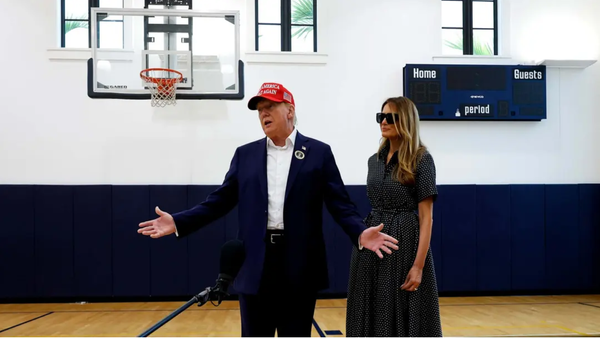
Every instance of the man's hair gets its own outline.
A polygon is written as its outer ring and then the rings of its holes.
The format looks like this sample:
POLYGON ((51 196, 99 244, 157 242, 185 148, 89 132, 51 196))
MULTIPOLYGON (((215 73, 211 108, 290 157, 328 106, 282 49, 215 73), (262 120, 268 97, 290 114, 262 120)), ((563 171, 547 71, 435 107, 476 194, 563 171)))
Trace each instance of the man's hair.
MULTIPOLYGON (((295 107, 294 108, 294 118, 293 125, 296 126, 297 122, 297 117, 295 107)), ((289 103, 285 102, 284 104, 288 107, 293 106, 289 103)))

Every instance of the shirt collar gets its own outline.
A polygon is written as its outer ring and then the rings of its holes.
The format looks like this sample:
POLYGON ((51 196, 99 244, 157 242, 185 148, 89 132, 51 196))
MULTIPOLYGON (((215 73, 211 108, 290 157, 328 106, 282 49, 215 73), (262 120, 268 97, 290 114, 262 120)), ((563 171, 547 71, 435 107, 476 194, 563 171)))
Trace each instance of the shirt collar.
POLYGON ((294 126, 294 128, 290 135, 287 137, 285 145, 281 147, 275 145, 273 141, 268 137, 267 138, 267 147, 271 147, 283 149, 287 149, 288 145, 293 147, 296 139, 297 134, 297 130, 294 126))

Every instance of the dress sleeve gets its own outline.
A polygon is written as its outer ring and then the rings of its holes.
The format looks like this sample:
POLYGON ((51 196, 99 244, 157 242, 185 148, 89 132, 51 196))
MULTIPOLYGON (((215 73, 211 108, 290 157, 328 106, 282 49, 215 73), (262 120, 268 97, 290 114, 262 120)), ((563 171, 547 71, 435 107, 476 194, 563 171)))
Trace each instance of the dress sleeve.
POLYGON ((432 196, 434 201, 438 200, 437 199, 438 193, 436 181, 436 172, 435 163, 432 156, 429 152, 425 152, 422 157, 422 158, 417 166, 416 175, 415 174, 417 197, 419 202, 423 200, 428 197, 432 196))

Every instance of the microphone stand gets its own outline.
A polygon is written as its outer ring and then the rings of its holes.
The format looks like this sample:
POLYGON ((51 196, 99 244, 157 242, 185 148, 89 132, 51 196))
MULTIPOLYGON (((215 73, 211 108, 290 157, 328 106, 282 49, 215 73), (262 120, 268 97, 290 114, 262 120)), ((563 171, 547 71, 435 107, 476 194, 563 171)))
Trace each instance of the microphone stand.
POLYGON ((230 296, 226 293, 222 294, 224 293, 218 288, 207 287, 207 288, 197 295, 196 295, 186 303, 180 307, 172 313, 163 319, 146 331, 137 337, 147 337, 168 322, 195 303, 198 303, 199 307, 205 304, 212 297, 209 297, 215 293, 218 293, 219 305, 221 302, 222 296, 230 296))

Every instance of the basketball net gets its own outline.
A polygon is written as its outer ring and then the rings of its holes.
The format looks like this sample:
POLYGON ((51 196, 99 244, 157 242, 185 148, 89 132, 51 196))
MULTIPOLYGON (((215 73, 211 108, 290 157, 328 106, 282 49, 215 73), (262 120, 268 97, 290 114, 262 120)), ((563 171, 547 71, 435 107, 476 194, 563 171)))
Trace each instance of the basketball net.
POLYGON ((151 95, 151 107, 164 107, 167 105, 176 105, 176 94, 177 84, 183 80, 183 74, 173 69, 157 68, 144 69, 140 74, 141 79, 146 83, 151 95))

